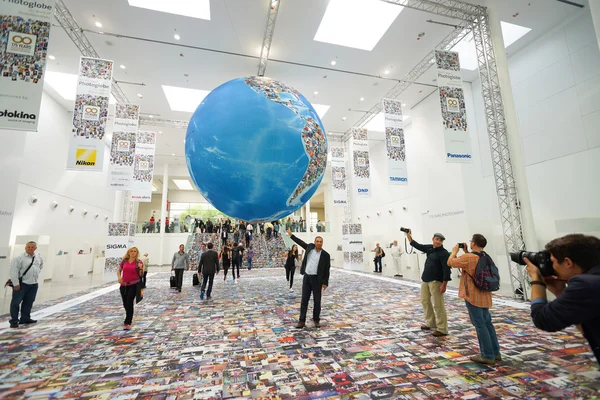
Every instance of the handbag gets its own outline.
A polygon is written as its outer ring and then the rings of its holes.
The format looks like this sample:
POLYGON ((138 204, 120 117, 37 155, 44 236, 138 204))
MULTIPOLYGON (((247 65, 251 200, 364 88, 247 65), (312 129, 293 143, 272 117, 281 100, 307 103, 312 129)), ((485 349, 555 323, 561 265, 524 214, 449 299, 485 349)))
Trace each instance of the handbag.
MULTIPOLYGON (((22 283, 23 277, 24 277, 32 266, 34 262, 35 258, 35 256, 34 255, 30 264, 23 274, 18 278, 19 280, 19 287, 22 283)), ((5 286, 14 287, 14 284, 13 284, 11 279, 8 279, 6 283, 5 282, 5 286)))
MULTIPOLYGON (((140 279, 136 284, 136 304, 142 301, 143 299, 143 294, 144 290, 143 287, 143 283, 140 279)), ((142 262, 142 267, 140 272, 141 272, 143 276, 143 264, 142 262)), ((140 265, 138 260, 138 270, 140 270, 139 265, 140 265)))

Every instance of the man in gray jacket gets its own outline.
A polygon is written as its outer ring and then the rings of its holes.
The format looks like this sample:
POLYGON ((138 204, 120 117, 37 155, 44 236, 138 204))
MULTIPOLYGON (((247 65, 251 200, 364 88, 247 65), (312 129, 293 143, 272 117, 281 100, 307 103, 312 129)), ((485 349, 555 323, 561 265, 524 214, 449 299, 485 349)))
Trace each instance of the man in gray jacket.
POLYGON ((207 300, 211 298, 211 294, 212 290, 215 273, 218 273, 219 269, 219 264, 218 253, 213 250, 213 243, 207 243, 208 250, 203 253, 200 259, 198 269, 198 275, 202 274, 203 278, 202 286, 201 288, 200 299, 203 300, 204 298, 206 286, 208 280, 208 288, 206 294, 207 300))
POLYGON ((175 272, 176 279, 177 285, 177 291, 181 292, 184 270, 188 267, 189 261, 188 254, 184 251, 185 247, 183 244, 180 244, 179 251, 174 254, 172 261, 172 268, 175 272))

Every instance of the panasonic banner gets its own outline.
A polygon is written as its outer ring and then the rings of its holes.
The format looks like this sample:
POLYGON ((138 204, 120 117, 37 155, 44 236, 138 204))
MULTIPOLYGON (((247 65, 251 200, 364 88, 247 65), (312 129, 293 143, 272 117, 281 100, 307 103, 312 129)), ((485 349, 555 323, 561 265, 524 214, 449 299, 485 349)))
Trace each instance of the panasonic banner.
POLYGON ((347 206, 348 202, 346 182, 346 164, 344 147, 331 147, 331 163, 332 185, 332 197, 334 206, 347 206))
POLYGON ((41 102, 46 65, 47 50, 54 11, 54 0, 32 0, 28 1, 18 0, 2 0, 0 7, 0 128, 15 130, 37 131, 40 113, 41 102))
POLYGON ((457 52, 437 51, 436 49, 435 54, 437 69, 437 81, 439 89, 440 103, 442 115, 446 149, 446 161, 452 163, 472 163, 472 151, 467 122, 464 93, 460 68, 459 56, 457 52))
POLYGON ((106 124, 108 116, 108 107, 112 81, 113 65, 112 61, 85 57, 81 57, 80 61, 78 82, 74 108, 72 130, 67 165, 67 169, 82 171, 103 171, 104 151, 105 146, 103 140, 106 133, 106 124))
POLYGON ((371 198, 369 148, 367 138, 367 129, 353 128, 351 130, 351 140, 353 175, 353 182, 352 186, 354 193, 354 198, 371 198))
POLYGON ((134 246, 134 238, 136 227, 135 223, 126 223, 121 222, 117 223, 108 223, 108 233, 105 254, 105 272, 115 272, 126 253, 128 248, 134 246))
POLYGON ((152 194, 152 182, 154 169, 154 165, 156 141, 156 133, 152 132, 138 131, 136 134, 135 155, 134 161, 133 180, 131 191, 131 200, 139 202, 151 202, 152 194))
POLYGON ((108 188, 123 190, 130 190, 133 183, 135 153, 136 135, 139 123, 139 106, 130 104, 117 104, 115 108, 115 114, 108 172, 108 188))
POLYGON ((386 141, 386 147, 388 162, 388 172, 389 184, 396 185, 408 185, 408 180, 404 131, 404 127, 401 101, 389 99, 383 99, 383 106, 386 141))

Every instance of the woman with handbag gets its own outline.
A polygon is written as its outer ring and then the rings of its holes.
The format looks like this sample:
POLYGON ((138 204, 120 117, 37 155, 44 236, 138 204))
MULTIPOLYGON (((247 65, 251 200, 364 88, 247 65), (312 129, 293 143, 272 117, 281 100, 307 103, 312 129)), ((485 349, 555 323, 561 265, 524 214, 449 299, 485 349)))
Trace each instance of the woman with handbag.
POLYGON ((134 310, 134 304, 138 290, 138 286, 141 286, 141 277, 144 273, 144 267, 143 263, 139 258, 139 250, 135 247, 130 247, 121 262, 117 271, 118 281, 121 285, 120 290, 121 295, 126 314, 124 322, 124 330, 129 330, 131 327, 134 310))
POLYGON ((298 247, 295 243, 289 251, 288 250, 288 255, 286 261, 285 267, 286 271, 286 278, 290 285, 290 291, 292 291, 293 284, 293 280, 296 267, 295 266, 295 262, 298 258, 299 254, 298 247))

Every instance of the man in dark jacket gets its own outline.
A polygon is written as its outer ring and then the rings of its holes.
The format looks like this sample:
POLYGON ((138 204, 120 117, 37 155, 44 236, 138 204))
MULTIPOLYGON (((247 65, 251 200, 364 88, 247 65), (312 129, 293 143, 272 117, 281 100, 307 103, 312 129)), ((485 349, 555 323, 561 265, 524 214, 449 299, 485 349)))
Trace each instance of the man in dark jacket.
POLYGON ((327 289, 330 272, 330 255, 326 251, 322 249, 323 242, 323 238, 319 236, 315 237, 314 244, 308 244, 293 235, 291 230, 288 229, 287 232, 291 239, 300 246, 305 249, 305 253, 300 272, 303 276, 301 308, 299 321, 295 328, 302 329, 305 325, 308 305, 312 293, 314 297, 313 318, 315 328, 320 328, 321 297, 323 290, 327 289))
POLYGON ((447 284, 450 279, 451 270, 447 263, 450 254, 443 246, 443 242, 446 238, 440 233, 435 233, 432 239, 432 245, 422 245, 413 240, 411 229, 406 234, 411 246, 427 254, 424 269, 422 274, 421 295, 421 300, 425 315, 426 325, 421 326, 421 329, 426 330, 433 329, 433 335, 437 337, 448 335, 448 326, 443 293, 446 292, 447 284))
POLYGON ((198 269, 198 275, 202 274, 203 278, 202 286, 201 288, 200 299, 203 300, 204 298, 206 286, 208 280, 208 288, 206 294, 207 300, 211 298, 211 294, 212 290, 215 273, 218 273, 219 269, 219 264, 218 253, 213 250, 213 243, 207 243, 208 250, 203 253, 200 259, 198 269))

